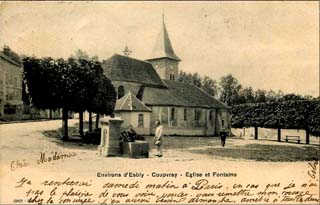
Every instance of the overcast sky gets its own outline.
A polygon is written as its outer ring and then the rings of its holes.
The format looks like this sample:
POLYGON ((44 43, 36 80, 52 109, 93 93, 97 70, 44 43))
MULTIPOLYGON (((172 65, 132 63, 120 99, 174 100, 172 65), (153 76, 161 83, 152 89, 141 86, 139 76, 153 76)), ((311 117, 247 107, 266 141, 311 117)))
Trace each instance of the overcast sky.
POLYGON ((222 76, 230 73, 236 77, 242 85, 265 89, 282 90, 287 93, 291 92, 319 96, 319 2, 64 2, 2 2, 0 6, 0 46, 7 45, 20 54, 57 57, 68 57, 77 49, 85 50, 89 55, 96 55, 101 59, 107 59, 115 53, 121 54, 126 45, 133 51, 131 57, 145 59, 149 57, 160 29, 163 10, 165 14, 165 22, 176 54, 181 58, 180 69, 187 72, 198 72, 203 75, 208 75, 217 80, 222 76))

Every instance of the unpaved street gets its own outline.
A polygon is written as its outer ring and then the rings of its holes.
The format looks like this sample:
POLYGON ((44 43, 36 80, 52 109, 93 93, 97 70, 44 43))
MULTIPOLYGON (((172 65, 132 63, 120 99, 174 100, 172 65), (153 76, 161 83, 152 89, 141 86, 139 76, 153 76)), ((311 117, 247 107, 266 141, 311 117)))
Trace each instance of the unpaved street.
MULTIPOLYGON (((154 158, 154 148, 151 149, 150 158, 146 159, 133 159, 118 157, 105 158, 97 155, 97 146, 78 143, 65 143, 57 139, 53 139, 46 137, 41 133, 45 130, 53 130, 58 128, 62 125, 60 120, 53 121, 31 122, 26 123, 4 124, 0 125, 1 173, 0 177, 1 183, 0 191, 1 195, 0 199, 10 199, 1 202, 11 202, 10 200, 15 197, 16 190, 14 186, 21 177, 29 177, 35 180, 71 177, 81 179, 86 179, 97 178, 97 172, 108 173, 141 172, 146 176, 150 175, 154 172, 159 173, 175 173, 180 177, 186 177, 186 172, 218 172, 237 173, 237 178, 219 179, 220 180, 225 180, 225 183, 242 182, 265 182, 270 181, 287 183, 293 180, 307 180, 311 179, 307 173, 310 169, 307 162, 261 162, 249 160, 227 158, 216 156, 209 156, 205 154, 193 153, 192 150, 207 149, 209 146, 181 148, 179 149, 165 149, 164 158, 154 158), (67 155, 61 159, 38 163, 41 157, 41 152, 45 157, 54 156, 55 153, 67 155)), ((227 143, 228 148, 236 148, 250 143, 269 144, 277 144, 277 142, 272 142, 235 139, 230 139, 227 143)), ((220 149, 219 140, 218 138, 209 139, 209 145, 220 149)), ((295 147, 300 145, 282 143, 283 145, 295 147)), ((70 126, 77 122, 75 120, 70 120, 70 126)), ((152 178, 151 181, 158 181, 162 178, 152 178)), ((108 178, 108 180, 124 180, 122 179, 108 178)))

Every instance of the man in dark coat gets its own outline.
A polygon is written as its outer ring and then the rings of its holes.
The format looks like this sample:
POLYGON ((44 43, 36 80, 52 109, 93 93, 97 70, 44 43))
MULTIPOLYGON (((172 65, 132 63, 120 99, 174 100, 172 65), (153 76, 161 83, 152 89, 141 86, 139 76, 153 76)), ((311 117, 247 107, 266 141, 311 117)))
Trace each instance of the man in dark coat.
POLYGON ((226 138, 228 135, 229 134, 225 131, 224 127, 220 133, 221 141, 221 146, 225 147, 223 146, 225 146, 226 138))

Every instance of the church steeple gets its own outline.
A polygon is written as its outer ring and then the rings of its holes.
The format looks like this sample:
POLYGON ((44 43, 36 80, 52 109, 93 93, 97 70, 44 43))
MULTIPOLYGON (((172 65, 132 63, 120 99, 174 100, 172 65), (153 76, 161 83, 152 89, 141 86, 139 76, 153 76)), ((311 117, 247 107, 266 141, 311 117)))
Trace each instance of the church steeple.
POLYGON ((178 65, 181 60, 175 53, 172 46, 167 29, 165 24, 164 17, 164 13, 162 16, 162 24, 160 32, 157 39, 153 50, 151 56, 147 61, 153 64, 154 67, 162 79, 175 80, 177 80, 178 76, 178 65))
POLYGON ((164 17, 164 13, 162 16, 162 24, 161 29, 155 44, 151 57, 151 59, 167 58, 178 61, 182 61, 181 60, 175 53, 172 46, 167 29, 165 24, 164 17))

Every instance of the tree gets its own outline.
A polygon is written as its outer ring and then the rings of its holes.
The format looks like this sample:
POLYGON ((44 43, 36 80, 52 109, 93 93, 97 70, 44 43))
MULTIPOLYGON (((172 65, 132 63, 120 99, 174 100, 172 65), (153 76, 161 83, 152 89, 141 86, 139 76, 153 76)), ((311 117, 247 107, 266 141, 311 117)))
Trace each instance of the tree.
POLYGON ((266 94, 266 101, 269 102, 276 102, 277 100, 277 95, 275 91, 271 90, 269 90, 266 94))
POLYGON ((252 103, 256 102, 254 100, 254 93, 252 87, 248 87, 244 88, 243 92, 244 94, 246 103, 252 103))
POLYGON ((259 90, 256 90, 254 94, 255 100, 255 102, 260 103, 266 102, 266 91, 261 89, 257 89, 259 90))
POLYGON ((230 74, 227 75, 222 77, 221 78, 219 83, 220 87, 220 100, 228 105, 233 105, 238 103, 239 99, 239 91, 240 91, 242 87, 239 83, 237 79, 230 74))
POLYGON ((27 57, 23 59, 24 75, 24 79, 26 83, 26 86, 31 98, 31 102, 36 108, 41 109, 49 109, 56 110, 62 108, 63 127, 62 129, 63 135, 63 139, 68 139, 67 125, 68 127, 68 112, 70 109, 69 103, 72 98, 70 98, 74 81, 70 72, 70 68, 66 62, 62 59, 55 60, 51 58, 46 58, 40 59, 27 57))
POLYGON ((27 87, 31 97, 31 101, 36 108, 43 109, 52 109, 54 110, 62 108, 63 127, 62 129, 63 139, 68 139, 68 115, 69 111, 82 112, 86 110, 90 111, 95 110, 101 113, 105 113, 109 114, 113 112, 115 100, 115 91, 110 81, 103 73, 101 66, 99 62, 82 59, 78 60, 70 59, 67 61, 60 59, 55 60, 51 58, 45 58, 41 59, 33 58, 24 58, 24 78, 27 83, 27 87), (99 101, 99 105, 95 104, 99 101), (103 92, 101 93, 101 86, 103 92))
POLYGON ((208 76, 205 75, 202 79, 202 86, 201 88, 205 91, 212 96, 216 96, 217 94, 218 89, 217 87, 217 83, 216 81, 212 79, 208 76))
POLYGON ((306 129, 306 143, 309 144, 309 134, 314 134, 319 136, 320 132, 320 101, 316 99, 311 100, 295 100, 276 102, 237 105, 232 107, 232 127, 255 127, 274 128, 278 129, 278 139, 280 142, 280 129, 306 129))
POLYGON ((76 59, 89 60, 89 55, 84 51, 80 49, 79 49, 75 51, 75 55, 71 55, 70 59, 71 58, 72 59, 76 59))
POLYGON ((286 94, 279 100, 283 101, 287 101, 300 100, 304 100, 304 98, 300 95, 292 93, 288 94, 286 94))
POLYGON ((278 90, 277 94, 276 92, 276 98, 278 102, 284 95, 283 91, 282 90, 278 90))
POLYGON ((96 117, 96 128, 98 128, 99 118, 100 114, 110 115, 113 113, 116 101, 117 94, 116 93, 115 89, 112 84, 110 80, 104 75, 103 74, 101 69, 101 73, 96 79, 98 86, 96 94, 92 101, 91 105, 88 111, 90 112, 94 112, 97 114, 96 117))
POLYGON ((193 85, 195 85, 197 87, 201 88, 202 86, 202 79, 200 75, 196 72, 197 73, 193 73, 192 76, 192 81, 193 85))
POLYGON ((189 84, 193 84, 192 74, 184 72, 185 71, 180 71, 179 74, 178 81, 184 83, 189 84))
MULTIPOLYGON (((84 122, 83 118, 83 114, 86 109, 91 105, 92 100, 97 92, 98 86, 97 81, 94 79, 99 75, 103 75, 102 69, 97 56, 94 56, 90 58, 88 54, 84 51, 78 49, 75 53, 75 55, 72 55, 69 59, 69 63, 73 66, 73 70, 78 73, 73 77, 77 78, 77 82, 76 89, 77 87, 75 98, 78 103, 75 105, 76 109, 79 114, 79 132, 80 136, 84 136, 83 127, 84 122)), ((89 112, 89 132, 93 131, 92 130, 92 112, 89 112)))

